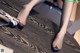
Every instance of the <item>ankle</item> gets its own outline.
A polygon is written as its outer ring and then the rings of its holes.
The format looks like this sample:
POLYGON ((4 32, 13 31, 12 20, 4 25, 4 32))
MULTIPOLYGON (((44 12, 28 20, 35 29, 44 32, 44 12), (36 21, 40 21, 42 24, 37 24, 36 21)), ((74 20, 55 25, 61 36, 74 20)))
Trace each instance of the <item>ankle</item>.
POLYGON ((26 24, 26 20, 25 22, 20 20, 19 19, 19 23, 21 26, 25 26, 26 24))
POLYGON ((64 37, 66 33, 66 31, 61 31, 57 34, 59 38, 62 37, 64 37))

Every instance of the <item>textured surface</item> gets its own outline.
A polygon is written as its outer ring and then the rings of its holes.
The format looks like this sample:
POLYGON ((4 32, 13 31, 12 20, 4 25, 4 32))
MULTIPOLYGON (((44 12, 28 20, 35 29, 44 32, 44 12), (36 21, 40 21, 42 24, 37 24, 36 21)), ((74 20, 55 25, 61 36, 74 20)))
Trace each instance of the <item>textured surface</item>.
MULTIPOLYGON (((53 38, 55 34, 55 31, 57 31, 57 29, 56 25, 51 23, 48 19, 46 19, 43 17, 40 16, 42 15, 36 14, 32 12, 28 18, 27 23, 27 25, 21 30, 20 30, 16 28, 14 29, 15 28, 5 27, 0 28, 0 44, 2 44, 14 50, 14 53, 56 53, 51 50, 51 43, 53 38)), ((65 37, 63 47, 61 51, 58 53, 80 53, 80 49, 78 45, 77 45, 75 41, 72 37, 73 36, 71 36, 67 33, 65 37)), ((0 8, 1 8, 13 16, 17 16, 17 13, 19 13, 13 10, 15 9, 9 8, 9 6, 5 5, 4 6, 1 2, 0 4, 0 8)), ((1 22, 3 20, 0 19, 1 21, 0 20, 0 24, 4 23, 5 22, 1 22)))

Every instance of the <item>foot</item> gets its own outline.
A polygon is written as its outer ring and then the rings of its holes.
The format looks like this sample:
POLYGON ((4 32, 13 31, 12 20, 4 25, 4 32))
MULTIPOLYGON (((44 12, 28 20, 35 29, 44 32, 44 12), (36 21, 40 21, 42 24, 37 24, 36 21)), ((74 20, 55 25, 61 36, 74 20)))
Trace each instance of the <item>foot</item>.
POLYGON ((53 51, 57 52, 58 51, 62 48, 63 40, 65 34, 59 33, 58 34, 56 38, 53 43, 53 51))
POLYGON ((20 29, 24 29, 23 28, 26 24, 26 22, 27 18, 20 17, 16 18, 19 20, 17 27, 20 29))
POLYGON ((21 17, 16 19, 20 20, 19 21, 19 25, 23 26, 26 25, 26 18, 21 17))
POLYGON ((26 13, 27 9, 25 7, 18 15, 17 19, 19 20, 19 24, 22 26, 26 25, 26 22, 28 13, 26 13))

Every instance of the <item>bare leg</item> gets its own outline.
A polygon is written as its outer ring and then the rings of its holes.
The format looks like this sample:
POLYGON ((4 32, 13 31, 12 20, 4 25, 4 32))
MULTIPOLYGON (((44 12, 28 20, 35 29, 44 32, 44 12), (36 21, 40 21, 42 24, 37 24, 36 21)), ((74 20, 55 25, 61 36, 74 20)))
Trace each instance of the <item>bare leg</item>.
POLYGON ((20 24, 25 25, 26 25, 26 21, 29 14, 31 10, 36 4, 40 2, 40 0, 32 0, 32 1, 24 6, 24 8, 19 14, 17 18, 18 20, 19 18, 20 24))
POLYGON ((63 4, 62 0, 57 0, 58 4, 58 7, 62 9, 63 4))
POLYGON ((49 1, 52 3, 54 3, 54 1, 52 0, 49 1))
POLYGON ((73 7, 70 19, 70 21, 74 22, 75 20, 76 16, 77 4, 79 3, 75 2, 73 7))
POLYGON ((65 35, 68 24, 70 18, 71 12, 73 6, 73 2, 64 2, 63 10, 64 8, 63 13, 63 17, 62 15, 63 21, 62 26, 58 34, 57 35, 57 36, 53 43, 53 48, 54 48, 58 47, 56 48, 61 49, 62 48, 63 40, 63 39, 65 35))

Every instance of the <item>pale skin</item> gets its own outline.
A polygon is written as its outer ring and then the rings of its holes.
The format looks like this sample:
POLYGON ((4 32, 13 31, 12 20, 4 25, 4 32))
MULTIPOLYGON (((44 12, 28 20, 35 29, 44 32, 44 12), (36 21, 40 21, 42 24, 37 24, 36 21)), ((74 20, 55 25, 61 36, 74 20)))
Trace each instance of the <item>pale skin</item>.
POLYGON ((20 12, 17 18, 18 19, 19 19, 21 24, 24 25, 26 25, 26 20, 30 12, 34 6, 40 2, 42 1, 39 0, 33 0, 28 4, 24 5, 24 9, 20 12), (26 12, 27 12, 27 13, 26 14, 26 12))
POLYGON ((78 2, 75 2, 73 5, 73 7, 72 12, 70 17, 70 21, 74 22, 76 18, 76 16, 77 6, 78 2))
POLYGON ((58 6, 58 7, 62 9, 63 4, 62 0, 57 0, 58 6))
POLYGON ((73 3, 75 2, 64 2, 63 10, 64 8, 62 16, 63 19, 62 22, 63 20, 62 25, 59 32, 58 33, 56 38, 53 42, 53 48, 56 47, 59 49, 63 48, 62 47, 63 41, 67 28, 68 24, 70 20, 71 17, 72 21, 76 20, 75 19, 76 9, 75 7, 77 7, 77 2, 73 3), (74 9, 73 10, 73 8, 74 8, 74 9), (74 17, 73 18, 73 16, 74 16, 74 17))
POLYGON ((62 15, 63 19, 62 22, 63 20, 62 26, 58 34, 57 35, 57 36, 53 43, 53 47, 57 47, 59 49, 63 48, 62 47, 63 39, 65 35, 67 27, 69 20, 72 8, 73 4, 74 3, 69 2, 65 2, 64 5, 63 9, 64 7, 63 13, 63 17, 62 15), (68 10, 67 11, 67 9, 68 9, 68 10))
MULTIPOLYGON (((75 18, 75 15, 76 13, 75 13, 76 11, 77 2, 74 7, 73 7, 74 2, 64 2, 64 6, 63 7, 64 10, 63 9, 62 18, 64 19, 62 20, 63 22, 62 22, 62 25, 59 32, 57 33, 56 39, 53 41, 53 47, 57 47, 58 49, 61 49, 62 48, 63 40, 67 29, 68 23, 69 23, 70 17, 72 18, 73 16, 72 15, 74 15, 74 18, 75 18), (73 9, 73 8, 75 8, 73 9), (72 12, 74 12, 72 13, 72 12)), ((19 20, 20 25, 26 25, 26 20, 27 20, 27 18, 32 8, 37 4, 40 2, 42 2, 40 0, 31 0, 31 2, 25 5, 24 5, 24 9, 21 10, 17 18, 19 20)), ((59 6, 59 8, 62 8, 62 5, 63 4, 61 0, 58 0, 58 6, 59 6)), ((0 16, 2 19, 6 20, 8 23, 10 20, 5 18, 7 18, 1 15, 0 16)))

